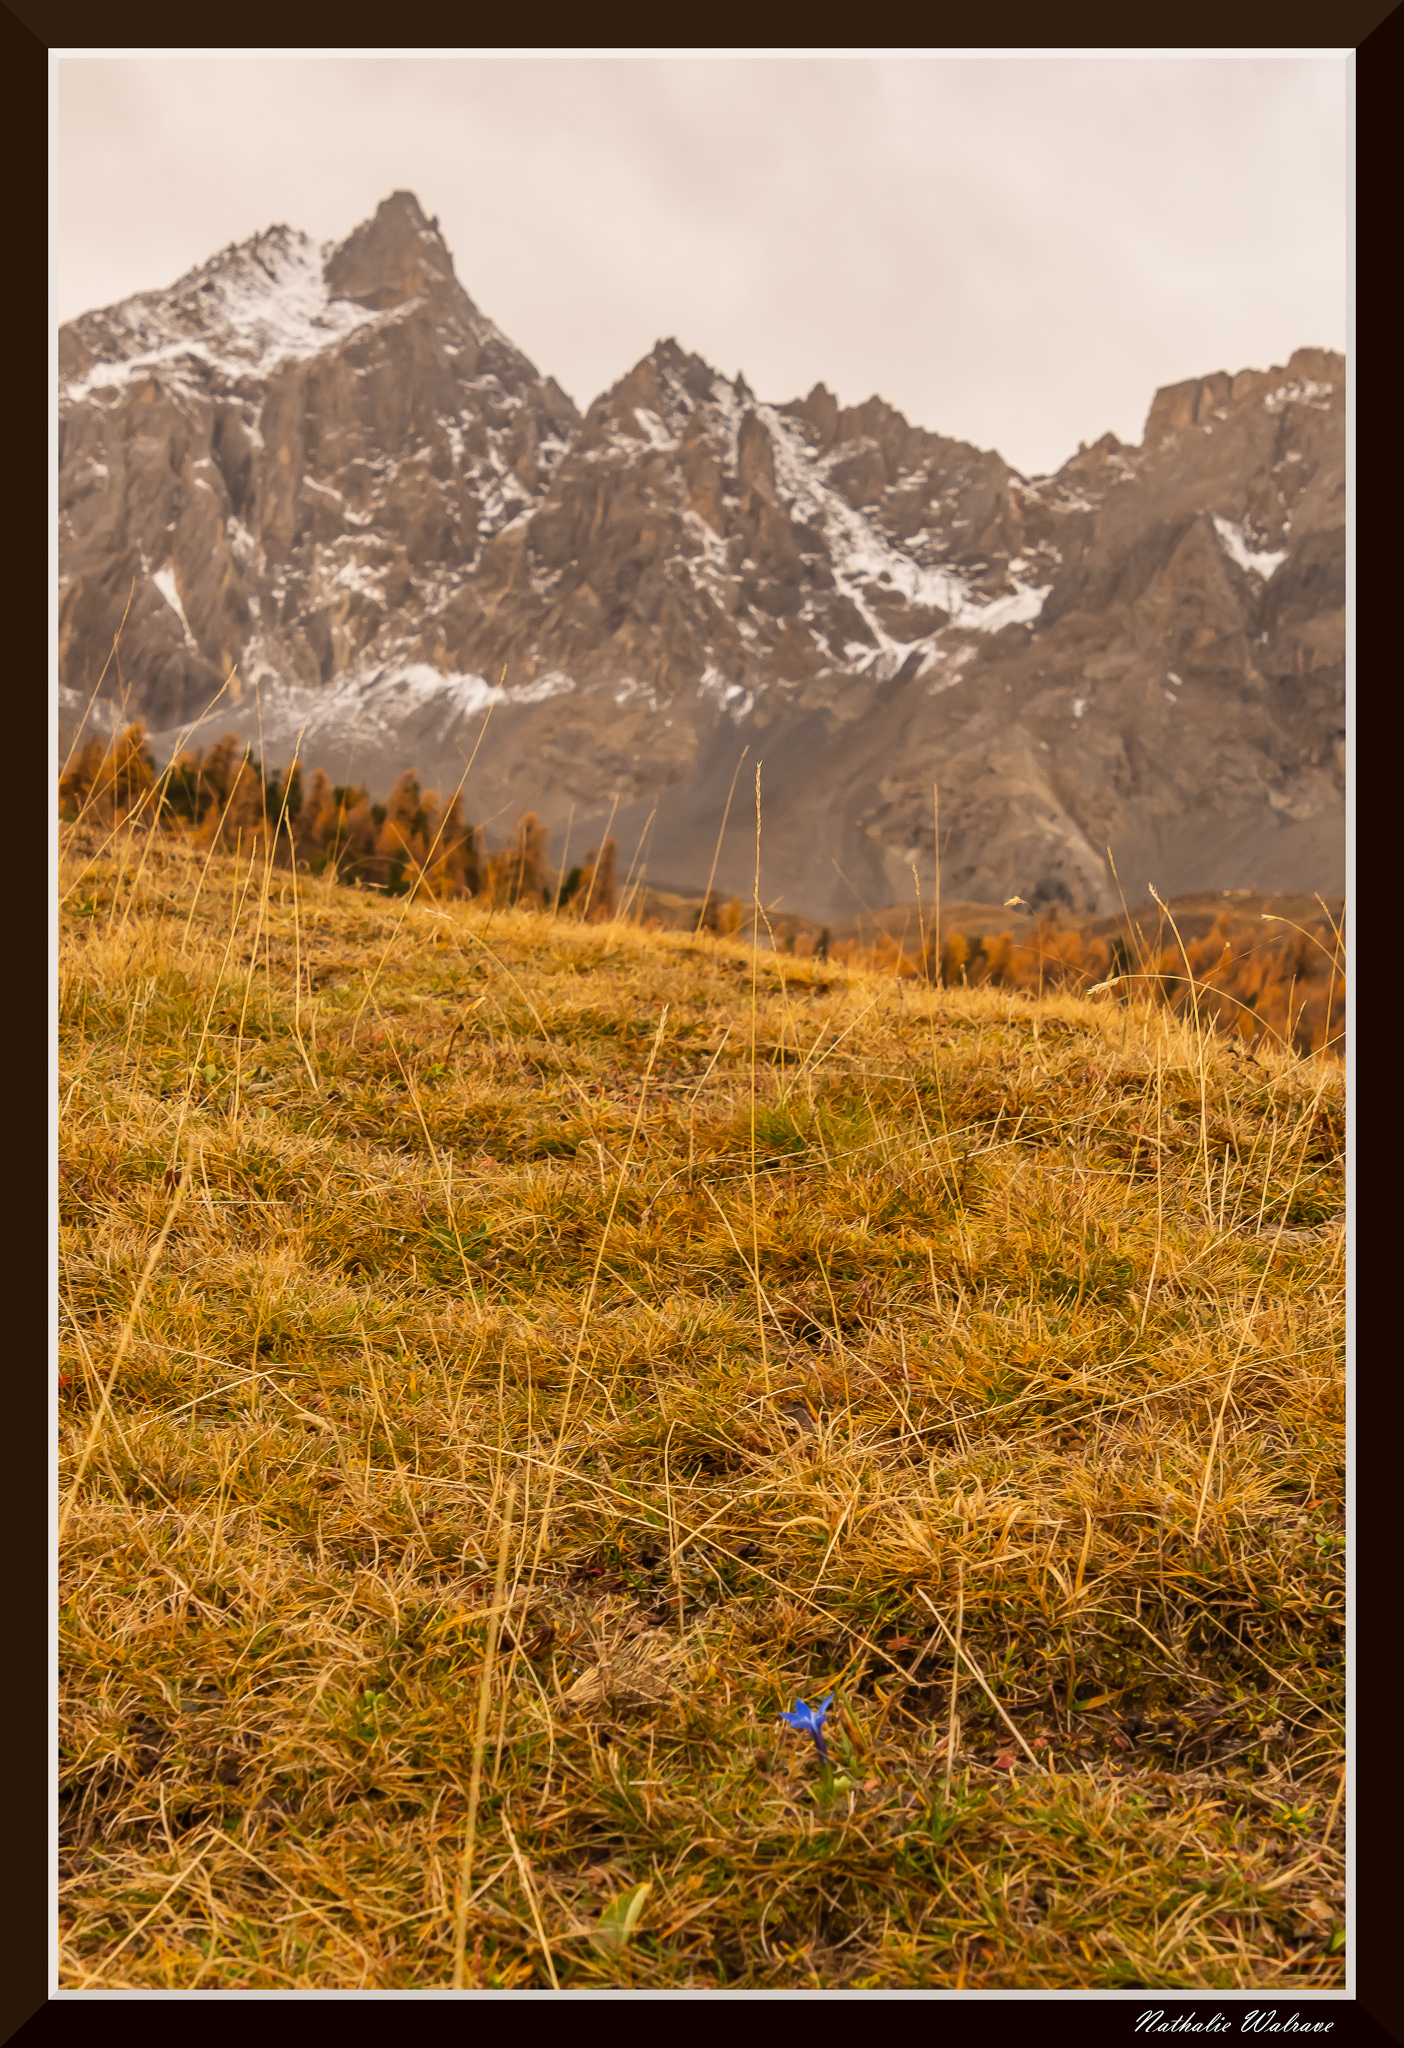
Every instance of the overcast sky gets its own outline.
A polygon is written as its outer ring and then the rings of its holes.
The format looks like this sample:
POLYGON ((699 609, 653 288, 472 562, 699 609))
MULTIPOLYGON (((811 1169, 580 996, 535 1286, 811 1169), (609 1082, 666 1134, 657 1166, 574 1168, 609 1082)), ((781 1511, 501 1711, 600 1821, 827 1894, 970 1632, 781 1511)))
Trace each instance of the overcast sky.
POLYGON ((1107 429, 1137 441, 1156 386, 1221 368, 1266 367, 1302 345, 1346 346, 1348 58, 539 58, 254 58, 56 58, 56 300, 60 320, 173 279, 226 244, 283 221, 321 240, 341 239, 393 189, 407 186, 439 221, 469 295, 583 407, 668 334, 776 402, 826 381, 845 404, 879 393, 920 425, 997 449, 1025 474, 1046 471, 1107 429))

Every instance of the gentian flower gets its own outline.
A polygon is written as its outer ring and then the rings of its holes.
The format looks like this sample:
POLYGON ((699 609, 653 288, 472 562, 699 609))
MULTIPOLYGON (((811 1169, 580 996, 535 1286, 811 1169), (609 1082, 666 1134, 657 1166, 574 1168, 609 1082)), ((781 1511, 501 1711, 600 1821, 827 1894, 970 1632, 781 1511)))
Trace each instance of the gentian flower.
POLYGON ((831 1693, 818 1706, 810 1707, 801 1699, 796 1701, 795 1709, 791 1712, 782 1711, 780 1718, 796 1731, 809 1734, 813 1737, 820 1759, 826 1763, 830 1761, 823 1734, 823 1724, 830 1711, 835 1694, 831 1693))

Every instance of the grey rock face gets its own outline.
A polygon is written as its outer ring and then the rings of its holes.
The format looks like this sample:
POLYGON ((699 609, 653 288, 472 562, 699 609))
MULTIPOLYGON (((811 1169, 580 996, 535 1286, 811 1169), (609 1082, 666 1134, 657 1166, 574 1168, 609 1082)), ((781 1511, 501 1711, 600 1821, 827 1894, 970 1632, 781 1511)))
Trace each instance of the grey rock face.
POLYGON ((452 789, 472 756, 468 813, 503 830, 520 809, 597 840, 606 817, 659 883, 703 884, 737 762, 748 751, 717 869, 718 887, 749 891, 755 851, 754 765, 762 759, 763 897, 824 917, 934 885, 933 783, 939 784, 942 891, 987 902, 1012 894, 1102 911, 1116 902, 1108 845, 1127 893, 1257 885, 1338 892, 1344 881, 1344 360, 1303 349, 1283 368, 1200 379, 1157 393, 1139 447, 1104 437, 1047 478, 1024 479, 994 454, 914 428, 880 398, 846 409, 824 388, 776 407, 666 340, 581 416, 467 298, 442 239, 411 194, 396 193, 340 246, 321 250, 284 227, 222 253, 171 287, 72 322, 60 336, 60 722, 142 715, 168 753, 192 724, 196 744, 233 728, 278 762, 293 754, 381 791, 403 766, 452 789))

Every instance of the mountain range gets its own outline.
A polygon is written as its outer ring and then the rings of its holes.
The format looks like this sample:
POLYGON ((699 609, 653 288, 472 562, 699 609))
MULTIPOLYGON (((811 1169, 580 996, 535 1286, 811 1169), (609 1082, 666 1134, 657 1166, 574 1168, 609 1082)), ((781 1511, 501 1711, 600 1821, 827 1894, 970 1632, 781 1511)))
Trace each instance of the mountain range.
POLYGON ((320 247, 284 226, 222 251, 174 284, 69 322, 59 332, 59 712, 65 735, 143 717, 158 758, 235 730, 273 765, 300 758, 381 795, 404 767, 446 792, 468 771, 464 813, 498 839, 530 808, 578 852, 609 830, 661 886, 721 889, 751 893, 760 763, 763 901, 821 918, 911 899, 915 882, 953 897, 1108 913, 1119 897, 1237 888, 1339 892, 1345 883, 1345 359, 1303 347, 1283 366, 1198 377, 1155 392, 1139 445, 1103 435, 1046 477, 1023 477, 996 453, 916 427, 880 398, 846 407, 821 383, 804 398, 774 404, 664 339, 583 414, 467 297, 436 221, 398 191, 342 243, 320 247))

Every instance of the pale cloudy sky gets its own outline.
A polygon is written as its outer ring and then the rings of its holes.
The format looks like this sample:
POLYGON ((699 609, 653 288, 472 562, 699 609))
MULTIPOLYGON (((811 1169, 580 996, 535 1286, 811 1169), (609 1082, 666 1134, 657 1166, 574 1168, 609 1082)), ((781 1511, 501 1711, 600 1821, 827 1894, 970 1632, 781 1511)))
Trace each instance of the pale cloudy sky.
POLYGON ((1266 367, 1301 345, 1346 346, 1349 58, 1343 53, 1300 57, 758 58, 247 57, 55 57, 56 302, 60 319, 173 279, 221 247, 281 221, 323 240, 341 239, 393 189, 407 186, 439 221, 469 295, 583 407, 667 334, 774 401, 800 395, 822 379, 848 404, 878 392, 922 426, 997 449, 1026 474, 1049 470, 1106 429, 1138 441, 1155 386, 1221 368, 1266 367))

